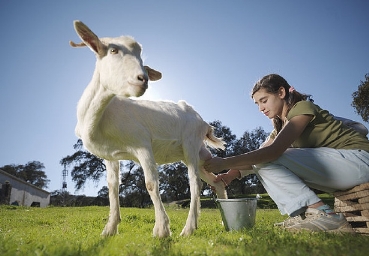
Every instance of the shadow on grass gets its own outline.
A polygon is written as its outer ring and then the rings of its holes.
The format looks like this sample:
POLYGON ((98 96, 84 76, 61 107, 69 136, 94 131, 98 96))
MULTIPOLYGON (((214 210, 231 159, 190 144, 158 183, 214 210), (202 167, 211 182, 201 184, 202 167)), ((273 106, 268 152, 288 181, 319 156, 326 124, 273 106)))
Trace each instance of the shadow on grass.
POLYGON ((163 238, 159 239, 158 237, 158 243, 154 245, 151 249, 151 255, 159 255, 163 256, 166 255, 170 255, 171 251, 171 247, 174 242, 173 238, 171 237, 167 237, 169 238, 163 238))
MULTIPOLYGON (((277 206, 268 194, 260 194, 261 198, 258 199, 257 203, 257 207, 260 209, 277 209, 277 206)), ((323 200, 323 202, 327 204, 333 208, 334 206, 334 196, 326 193, 320 193, 322 194, 318 194, 318 197, 323 200)), ((216 203, 215 203, 213 198, 204 198, 202 199, 201 200, 201 208, 217 208, 216 203)), ((257 194, 249 194, 245 195, 239 195, 231 196, 228 198, 255 198, 257 194)))
POLYGON ((113 237, 101 237, 98 241, 88 247, 87 249, 82 247, 81 243, 77 250, 74 246, 67 246, 59 247, 56 252, 52 252, 52 255, 56 256, 58 255, 62 256, 66 255, 75 256, 99 255, 108 255, 106 253, 109 243, 115 238, 113 237))

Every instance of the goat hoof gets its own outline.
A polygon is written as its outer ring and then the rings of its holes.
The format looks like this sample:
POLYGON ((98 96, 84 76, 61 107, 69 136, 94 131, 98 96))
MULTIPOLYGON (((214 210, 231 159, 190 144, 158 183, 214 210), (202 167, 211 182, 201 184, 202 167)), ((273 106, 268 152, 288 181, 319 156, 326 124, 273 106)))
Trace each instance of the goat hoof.
POLYGON ((180 234, 180 236, 189 236, 193 234, 195 229, 184 227, 184 228, 180 234))
POLYGON ((118 233, 117 228, 108 228, 106 226, 101 234, 101 236, 107 237, 109 236, 113 236, 117 234, 118 233))
POLYGON ((171 236, 171 232, 169 227, 162 227, 158 228, 156 225, 153 230, 153 235, 154 237, 163 238, 171 236))

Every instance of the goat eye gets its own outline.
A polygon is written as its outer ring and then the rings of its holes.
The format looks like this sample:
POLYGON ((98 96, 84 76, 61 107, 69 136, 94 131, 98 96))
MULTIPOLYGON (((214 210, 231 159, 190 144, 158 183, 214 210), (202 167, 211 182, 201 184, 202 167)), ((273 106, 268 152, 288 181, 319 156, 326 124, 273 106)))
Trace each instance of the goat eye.
POLYGON ((117 54, 118 53, 118 49, 116 48, 111 48, 110 51, 111 54, 117 54))

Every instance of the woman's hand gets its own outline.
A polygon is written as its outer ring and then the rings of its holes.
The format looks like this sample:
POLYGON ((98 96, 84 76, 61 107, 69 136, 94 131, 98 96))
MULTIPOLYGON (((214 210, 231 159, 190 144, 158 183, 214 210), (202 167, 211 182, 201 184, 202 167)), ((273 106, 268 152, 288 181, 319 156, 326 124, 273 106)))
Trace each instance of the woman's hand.
POLYGON ((239 170, 230 169, 227 173, 222 173, 217 175, 215 180, 213 181, 216 183, 222 181, 226 187, 231 183, 234 179, 242 177, 239 171, 239 170))
POLYGON ((224 159, 219 157, 215 157, 205 161, 204 163, 204 167, 207 172, 219 173, 220 172, 224 170, 225 168, 222 166, 224 159))

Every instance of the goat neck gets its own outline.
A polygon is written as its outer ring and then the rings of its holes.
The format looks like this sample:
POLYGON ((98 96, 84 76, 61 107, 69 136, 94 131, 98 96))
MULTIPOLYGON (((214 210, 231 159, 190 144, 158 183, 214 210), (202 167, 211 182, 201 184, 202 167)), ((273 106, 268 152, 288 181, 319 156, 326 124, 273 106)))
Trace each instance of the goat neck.
POLYGON ((85 142, 89 141, 93 135, 98 129, 100 121, 105 111, 111 100, 115 97, 114 93, 107 89, 99 83, 99 73, 95 72, 91 81, 84 91, 80 100, 77 106, 77 124, 75 130, 76 135, 81 138, 85 142))

